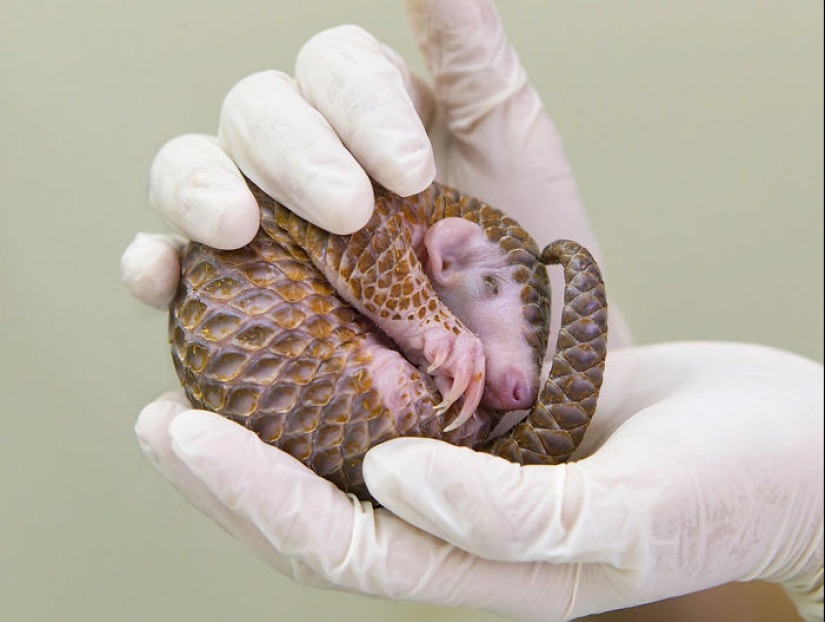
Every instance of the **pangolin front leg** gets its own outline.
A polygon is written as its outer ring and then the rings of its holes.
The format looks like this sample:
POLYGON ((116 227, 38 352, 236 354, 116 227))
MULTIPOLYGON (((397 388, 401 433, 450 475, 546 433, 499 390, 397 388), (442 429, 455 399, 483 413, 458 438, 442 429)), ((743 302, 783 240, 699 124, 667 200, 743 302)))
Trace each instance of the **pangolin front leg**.
POLYGON ((262 219, 263 229, 282 228, 307 252, 311 260, 342 297, 371 320, 400 347, 409 360, 422 367, 434 380, 443 399, 436 407, 436 414, 445 414, 452 404, 463 398, 458 415, 448 427, 447 432, 454 430, 470 419, 479 406, 485 387, 485 356, 481 340, 460 321, 435 292, 415 252, 412 238, 416 233, 416 226, 425 227, 422 215, 426 213, 432 200, 426 192, 411 199, 403 199, 376 186, 377 201, 381 203, 366 226, 351 235, 333 235, 296 216, 286 208, 256 189, 258 202, 272 204, 275 223, 262 219), (413 205, 416 201, 429 204, 418 209, 413 205))

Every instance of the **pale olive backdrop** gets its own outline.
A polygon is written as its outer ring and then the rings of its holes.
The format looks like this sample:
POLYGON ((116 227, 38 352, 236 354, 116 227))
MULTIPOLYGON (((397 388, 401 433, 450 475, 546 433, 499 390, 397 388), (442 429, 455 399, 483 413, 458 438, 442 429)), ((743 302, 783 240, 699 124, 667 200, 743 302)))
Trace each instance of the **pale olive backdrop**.
MULTIPOLYGON (((222 96, 240 77, 263 68, 291 69, 297 49, 314 32, 346 21, 363 25, 422 69, 400 1, 224 2, 4 0, 0 3, 0 260, 2 424, 0 456, 0 620, 493 620, 491 616, 298 588, 270 570, 218 528, 185 504, 142 458, 131 429, 141 405, 174 382, 165 339, 165 317, 130 300, 119 281, 119 254, 137 230, 166 230, 147 204, 147 171, 154 153, 167 139, 186 131, 213 132, 222 96)), ((692 339, 753 340, 823 360, 822 2, 798 1, 603 2, 500 2, 509 36, 563 135, 583 196, 605 253, 611 294, 627 314, 639 342, 692 339)))

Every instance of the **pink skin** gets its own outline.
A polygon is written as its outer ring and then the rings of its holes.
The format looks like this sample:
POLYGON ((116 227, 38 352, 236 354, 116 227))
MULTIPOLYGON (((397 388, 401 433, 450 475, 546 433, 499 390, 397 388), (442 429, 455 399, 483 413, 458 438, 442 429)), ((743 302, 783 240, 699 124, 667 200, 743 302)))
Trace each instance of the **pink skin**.
MULTIPOLYGON (((396 417, 396 426, 399 430, 404 426, 400 418, 429 391, 419 376, 417 368, 396 350, 389 349, 375 339, 368 338, 363 347, 370 355, 367 363, 372 381, 372 387, 378 391, 382 398, 383 402, 396 417)), ((459 426, 461 430, 451 443, 465 438, 477 439, 488 433, 485 429, 489 422, 489 413, 477 412, 473 406, 473 413, 459 426)), ((451 424, 443 431, 448 432, 458 428, 451 424)))
POLYGON ((443 399, 436 407, 436 412, 445 413, 453 403, 463 396, 463 401, 458 415, 444 431, 449 432, 458 428, 471 418, 482 400, 485 384, 485 357, 483 344, 480 338, 454 320, 457 332, 445 326, 444 322, 429 315, 422 322, 400 322, 395 325, 381 318, 376 321, 394 340, 414 363, 424 366, 428 374, 432 376, 443 399))
MULTIPOLYGON (((344 282, 337 290, 388 334, 415 365, 423 365, 438 387, 443 401, 436 406, 436 412, 445 413, 452 404, 463 397, 459 413, 444 431, 451 432, 469 421, 480 404, 496 410, 516 410, 530 407, 535 401, 538 391, 538 373, 534 361, 534 354, 526 339, 520 287, 511 276, 512 269, 501 247, 489 240, 480 226, 462 218, 445 218, 428 227, 412 226, 408 229, 407 243, 412 245, 421 262, 425 275, 439 298, 438 306, 419 320, 406 317, 390 318, 370 310, 349 289, 344 282)), ((323 261, 317 264, 333 285, 340 281, 340 275, 323 261)))
POLYGON ((486 383, 482 399, 483 404, 493 409, 510 410, 529 408, 535 401, 538 393, 539 377, 534 361, 534 353, 525 338, 525 320, 522 314, 521 287, 510 276, 512 270, 501 247, 488 239, 480 227, 464 218, 447 218, 437 222, 427 230, 423 240, 425 249, 424 268, 436 292, 449 309, 481 340, 486 360, 485 367, 486 383))
MULTIPOLYGON (((396 267, 403 268, 398 274, 391 273, 384 263, 383 275, 375 275, 369 265, 366 270, 369 279, 376 279, 375 288, 384 288, 384 293, 393 296, 391 284, 381 283, 384 278, 406 280, 421 292, 420 300, 410 304, 417 299, 406 300, 404 305, 390 306, 390 302, 399 300, 389 298, 376 302, 371 299, 375 292, 362 298, 341 275, 339 265, 326 260, 325 256, 317 257, 310 255, 313 261, 343 298, 368 317, 389 336, 412 363, 424 368, 433 379, 443 399, 436 407, 436 413, 445 414, 451 405, 463 397, 458 414, 444 430, 449 432, 458 428, 472 418, 481 402, 485 387, 485 351, 481 340, 449 307, 428 285, 429 278, 416 262, 404 261, 406 253, 412 250, 418 254, 426 251, 421 243, 425 235, 425 226, 409 225, 404 234, 392 240, 390 248, 381 252, 392 257, 396 267)), ((359 278, 358 270, 354 269, 348 279, 359 278)))

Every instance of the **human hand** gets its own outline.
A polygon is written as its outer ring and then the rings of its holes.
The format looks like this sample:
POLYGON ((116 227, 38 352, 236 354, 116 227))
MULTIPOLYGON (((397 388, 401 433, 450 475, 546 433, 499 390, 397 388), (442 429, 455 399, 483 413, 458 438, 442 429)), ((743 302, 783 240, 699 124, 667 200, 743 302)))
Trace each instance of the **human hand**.
MULTIPOLYGON (((348 233, 360 227, 372 212, 372 193, 368 175, 398 194, 409 195, 424 189, 436 178, 491 203, 518 219, 541 246, 557 238, 576 239, 600 259, 596 242, 583 209, 559 138, 507 41, 493 5, 485 0, 464 0, 460 2, 406 2, 412 25, 432 74, 432 87, 410 71, 400 57, 363 30, 348 25, 315 35, 298 54, 294 79, 275 71, 257 73, 239 82, 227 96, 221 111, 218 137, 186 135, 173 139, 160 150, 150 172, 150 200, 163 216, 187 237, 218 248, 237 248, 250 241, 258 226, 258 210, 240 172, 296 212, 331 232, 348 233)), ((175 291, 178 279, 175 258, 156 237, 139 236, 123 255, 123 279, 132 292, 143 301, 163 308, 175 291)))
MULTIPOLYGON (((226 249, 244 244, 257 228, 257 207, 250 201, 240 170, 293 209, 331 230, 355 228, 372 207, 371 193, 364 202, 359 181, 368 174, 401 195, 415 191, 406 178, 418 169, 423 188, 433 179, 426 165, 391 167, 393 158, 421 157, 414 138, 415 117, 410 117, 410 136, 393 127, 403 116, 395 106, 391 127, 373 126, 376 110, 341 116, 342 127, 325 124, 336 116, 335 106, 321 115, 302 99, 282 74, 257 74, 230 92, 222 114, 220 137, 186 136, 173 140, 159 153, 152 169, 151 195, 154 203, 188 237, 226 249), (385 154, 369 164, 369 148, 353 167, 349 152, 360 153, 353 145, 334 143, 357 118, 371 132, 363 140, 385 154), (287 112, 282 126, 267 124, 267 109, 255 109, 271 86, 277 93, 292 91, 290 96, 272 98, 287 112), (271 129, 271 133, 243 134, 257 123, 271 129), (239 145, 223 150, 237 136, 239 145), (265 161, 269 156, 274 163, 271 170, 265 161), (238 116, 230 114, 237 103, 238 116)), ((423 535, 387 513, 358 505, 278 451, 264 446, 255 449, 281 466, 278 482, 297 496, 292 498, 303 510, 297 514, 284 514, 266 526, 263 519, 228 506, 184 457, 187 434, 238 434, 238 427, 208 413, 192 411, 178 393, 175 400, 164 399, 145 408, 136 427, 146 454, 183 495, 278 568, 301 582, 405 599, 405 589, 379 581, 363 567, 376 553, 367 545, 360 560, 339 574, 329 563, 339 551, 330 541, 314 539, 319 528, 340 542, 375 529, 411 543, 405 554, 418 549, 437 556, 445 554, 438 540, 423 535), (302 540, 274 543, 281 521, 294 522, 306 530, 302 540), (310 509, 341 525, 337 531, 309 520, 305 512, 310 509), (200 421, 205 427, 192 433, 191 425, 200 421)), ((406 109, 421 113, 437 146, 428 156, 439 163, 439 179, 465 189, 512 212, 543 242, 555 237, 575 238, 595 247, 555 132, 529 86, 505 98, 498 90, 488 94, 490 104, 501 103, 484 112, 444 106, 441 91, 430 92, 403 68, 396 56, 378 47, 390 62, 386 72, 367 77, 379 86, 385 83, 392 96, 409 97, 406 109), (474 142, 461 121, 487 133, 491 143, 474 142), (523 157, 521 169, 500 154, 509 153, 514 163, 523 157), (516 113, 501 114, 511 105, 519 105, 516 113), (544 157, 548 168, 536 169, 544 157)), ((448 5, 410 6, 419 28, 425 28, 424 49, 449 95, 451 81, 468 73, 462 89, 470 89, 479 80, 477 95, 482 95, 485 77, 459 63, 453 67, 440 60, 439 53, 457 61, 473 59, 473 44, 481 58, 492 57, 501 61, 481 63, 506 77, 508 67, 521 73, 493 12, 479 3, 483 19, 458 32, 448 30, 432 37, 447 25, 448 5), (500 46, 489 50, 490 41, 500 46)), ((138 298, 156 306, 164 307, 177 287, 179 238, 140 236, 122 258, 124 279, 138 298)), ((325 36, 342 35, 354 53, 377 52, 373 44, 363 40, 363 30, 331 30, 325 36)), ((419 594, 410 591, 410 598, 448 604, 454 601, 473 605, 472 594, 438 596, 431 588, 419 594)), ((217 453, 214 464, 237 474, 231 454, 217 453)), ((456 562, 486 568, 486 563, 455 551, 456 562)), ((358 93, 365 79, 341 70, 354 84, 349 93, 358 93)), ((480 586, 474 599, 484 599, 490 586, 480 586)), ((414 575, 397 575, 400 582, 418 580, 414 575)), ((319 38, 318 50, 336 49, 319 38)), ((420 558, 419 569, 434 562, 420 558)), ((324 70, 330 63, 325 60, 316 66, 324 70)))
POLYGON ((541 562, 547 592, 530 587, 521 592, 531 608, 525 619, 563 619, 655 601, 734 581, 765 580, 782 584, 805 619, 823 619, 823 391, 822 366, 787 353, 751 345, 684 343, 627 349, 610 356, 598 412, 573 463, 550 467, 520 467, 485 455, 423 439, 399 439, 374 448, 365 459, 364 476, 372 494, 394 514, 457 547, 485 559, 506 563, 541 562))
POLYGON ((191 502, 272 565, 298 582, 391 598, 482 609, 521 620, 563 620, 666 598, 736 580, 762 579, 782 583, 806 619, 822 619, 823 491, 822 366, 789 354, 756 346, 696 343, 625 349, 609 357, 598 413, 574 463, 556 466, 518 466, 498 458, 431 440, 398 438, 369 451, 363 473, 371 492, 387 509, 376 509, 347 496, 284 453, 262 443, 253 433, 216 415, 190 409, 181 396, 163 399, 144 408, 136 427, 141 444, 153 463, 191 502))

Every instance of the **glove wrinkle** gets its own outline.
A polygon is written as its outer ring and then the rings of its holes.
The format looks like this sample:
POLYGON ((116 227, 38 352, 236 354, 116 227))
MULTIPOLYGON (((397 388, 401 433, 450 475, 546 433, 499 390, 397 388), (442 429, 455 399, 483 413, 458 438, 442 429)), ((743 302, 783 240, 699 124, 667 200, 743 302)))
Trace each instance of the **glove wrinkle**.
POLYGON ((470 134, 479 122, 500 109, 501 104, 527 85, 527 77, 515 51, 507 42, 503 27, 493 6, 489 3, 475 2, 438 3, 434 6, 424 7, 419 3, 408 2, 407 6, 413 29, 434 81, 435 92, 445 108, 449 128, 458 136, 470 134))

